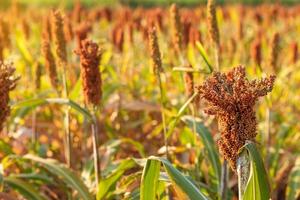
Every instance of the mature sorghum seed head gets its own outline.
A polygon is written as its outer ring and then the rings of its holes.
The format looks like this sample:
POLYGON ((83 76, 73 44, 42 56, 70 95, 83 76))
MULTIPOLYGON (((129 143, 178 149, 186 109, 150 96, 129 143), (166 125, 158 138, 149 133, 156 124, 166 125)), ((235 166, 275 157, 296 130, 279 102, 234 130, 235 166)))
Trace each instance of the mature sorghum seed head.
POLYGON ((94 106, 98 106, 100 103, 102 94, 101 85, 102 87, 101 75, 99 69, 99 64, 101 56, 101 53, 97 44, 89 40, 84 40, 83 42, 82 40, 81 48, 76 51, 76 53, 80 56, 81 74, 85 102, 94 106))
POLYGON ((15 71, 15 68, 11 65, 13 64, 6 64, 0 61, 0 86, 1 84, 0 93, 0 99, 1 97, 0 104, 0 108, 1 112, 0 113, 0 131, 2 131, 3 126, 3 122, 4 124, 6 118, 8 117, 10 112, 9 99, 9 92, 15 88, 16 84, 18 78, 14 78, 13 75, 15 71))
POLYGON ((8 48, 8 46, 9 48, 11 44, 10 35, 10 30, 9 23, 5 21, 6 20, 0 18, 0 39, 1 39, 3 44, 2 44, 3 46, 8 48))
MULTIPOLYGON (((193 72, 185 72, 184 75, 185 86, 186 94, 189 98, 190 97, 194 94, 194 85, 193 72)), ((188 68, 193 68, 189 63, 188 68)))
POLYGON ((35 81, 34 79, 35 83, 35 89, 39 90, 41 85, 42 68, 42 66, 38 61, 34 66, 34 73, 35 71, 34 75, 35 81))
POLYGON ((209 35, 211 40, 214 44, 218 46, 220 45, 219 32, 216 15, 216 10, 215 1, 213 0, 208 0, 207 5, 207 19, 209 35))
POLYGON ((42 28, 42 34, 43 38, 48 39, 46 40, 51 41, 52 38, 51 29, 50 19, 48 15, 46 15, 43 17, 42 28))
POLYGON ((64 20, 65 24, 64 22, 64 32, 65 38, 67 42, 71 42, 73 40, 74 34, 72 23, 70 19, 70 17, 65 17, 64 20))
POLYGON ((199 93, 203 99, 207 101, 209 105, 208 110, 207 108, 205 113, 216 116, 221 134, 221 138, 218 142, 219 149, 224 158, 229 161, 230 166, 234 171, 236 168, 236 161, 238 154, 240 148, 244 145, 247 140, 255 140, 256 132, 256 118, 254 108, 255 103, 259 97, 264 96, 272 90, 275 79, 275 76, 270 76, 269 78, 265 78, 259 81, 256 80, 250 81, 246 78, 245 68, 240 66, 231 70, 230 72, 224 73, 216 72, 204 82, 204 84, 198 87, 199 93))
POLYGON ((255 63, 256 64, 260 66, 261 66, 262 57, 261 54, 261 40, 258 38, 254 40, 251 45, 251 57, 252 59, 255 63))
POLYGON ((152 63, 152 69, 155 75, 159 74, 162 70, 162 64, 160 51, 159 47, 156 33, 156 29, 154 28, 150 28, 148 31, 148 36, 150 52, 152 63))
POLYGON ((177 8, 176 4, 172 4, 170 8, 170 17, 171 23, 170 21, 171 27, 171 32, 172 42, 176 52, 179 53, 180 49, 182 45, 182 30, 179 12, 178 8, 177 8))
POLYGON ((67 63, 67 57, 66 42, 63 29, 64 26, 63 19, 60 12, 58 11, 54 11, 56 12, 53 12, 52 20, 52 24, 51 29, 53 33, 53 38, 55 45, 56 51, 57 57, 58 55, 60 65, 63 65, 67 63))
POLYGON ((50 79, 52 87, 57 90, 59 89, 58 86, 58 79, 56 65, 54 57, 51 51, 50 43, 47 37, 43 37, 42 40, 42 47, 41 51, 45 62, 45 66, 49 74, 50 79))
POLYGON ((270 54, 269 63, 273 70, 273 71, 277 72, 278 70, 278 58, 280 49, 279 48, 279 39, 280 41, 279 33, 275 33, 272 38, 270 46, 270 54))
POLYGON ((83 40, 87 39, 88 34, 92 29, 92 28, 91 24, 86 22, 83 22, 81 23, 76 27, 75 32, 77 43, 77 48, 81 48, 81 45, 83 40))
POLYGON ((298 58, 298 46, 297 42, 293 42, 292 44, 291 42, 291 49, 292 53, 291 62, 295 64, 297 62, 298 58))

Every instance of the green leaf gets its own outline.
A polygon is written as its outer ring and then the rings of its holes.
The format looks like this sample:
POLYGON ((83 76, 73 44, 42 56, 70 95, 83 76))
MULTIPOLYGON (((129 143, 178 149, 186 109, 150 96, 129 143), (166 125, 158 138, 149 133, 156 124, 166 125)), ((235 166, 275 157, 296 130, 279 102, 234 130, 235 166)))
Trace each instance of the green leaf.
POLYGON ((78 192, 78 195, 82 198, 80 199, 88 200, 92 200, 94 199, 92 195, 90 193, 88 189, 81 179, 72 171, 62 164, 57 161, 53 159, 46 159, 31 155, 30 156, 29 154, 24 156, 24 159, 27 159, 37 163, 40 164, 51 173, 56 176, 60 178, 63 182, 74 190, 78 192))
POLYGON ((289 176, 288 184, 287 189, 287 200, 293 200, 300 196, 300 158, 298 155, 298 158, 296 160, 295 165, 292 170, 289 176))
POLYGON ((22 109, 25 107, 33 109, 38 106, 40 106, 48 104, 54 104, 67 105, 69 106, 83 115, 89 120, 92 121, 92 115, 89 113, 90 112, 73 101, 69 99, 59 98, 45 98, 47 99, 41 98, 33 98, 35 99, 31 99, 19 102, 13 105, 13 109, 18 110, 18 109, 22 109))
POLYGON ((204 126, 204 124, 200 121, 195 120, 194 117, 190 116, 184 116, 180 119, 186 123, 189 128, 193 130, 195 124, 196 132, 201 138, 205 148, 206 149, 208 153, 208 157, 211 163, 216 177, 217 177, 218 181, 220 181, 221 173, 221 164, 218 153, 216 148, 215 143, 211 134, 208 129, 204 126))
POLYGON ((170 122, 168 126, 169 128, 166 135, 167 135, 167 138, 170 137, 170 136, 173 132, 180 118, 181 117, 188 106, 198 94, 199 93, 195 92, 181 107, 178 112, 174 119, 170 122))
POLYGON ((247 142, 247 143, 244 147, 247 151, 249 155, 250 163, 250 173, 248 181, 243 196, 243 200, 268 200, 270 197, 270 190, 268 180, 267 173, 264 166, 263 161, 258 150, 257 151, 256 145, 252 142, 247 142))
POLYGON ((200 54, 204 60, 209 70, 209 72, 213 72, 213 68, 211 64, 209 63, 211 63, 208 58, 208 56, 204 48, 200 42, 198 41, 197 40, 196 45, 197 47, 200 53, 200 54))
POLYGON ((37 190, 33 187, 33 185, 20 179, 13 177, 5 177, 3 182, 11 188, 17 191, 24 197, 27 199, 34 200, 44 200, 45 198, 41 196, 37 190))
POLYGON ((160 172, 160 166, 161 164, 159 160, 156 160, 148 159, 144 168, 142 176, 141 183, 140 194, 141 200, 156 200, 156 192, 158 185, 158 180, 160 172))
POLYGON ((114 190, 116 185, 116 183, 123 175, 126 170, 130 169, 136 165, 135 161, 131 159, 126 159, 128 160, 123 160, 114 171, 111 172, 111 174, 101 180, 99 186, 97 187, 99 187, 97 195, 97 200, 102 200, 109 192, 114 190))
POLYGON ((169 161, 164 158, 155 157, 151 157, 147 159, 157 160, 160 161, 163 165, 170 179, 174 185, 176 187, 177 187, 183 192, 192 200, 206 200, 208 199, 195 185, 178 170, 174 167, 172 165, 169 161))

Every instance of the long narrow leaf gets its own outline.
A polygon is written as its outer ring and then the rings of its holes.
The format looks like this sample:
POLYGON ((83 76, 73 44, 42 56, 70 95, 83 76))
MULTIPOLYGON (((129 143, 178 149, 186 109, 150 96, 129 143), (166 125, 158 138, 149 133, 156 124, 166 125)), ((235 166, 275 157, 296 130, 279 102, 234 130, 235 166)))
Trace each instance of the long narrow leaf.
POLYGON ((80 199, 88 200, 92 200, 94 199, 92 195, 90 193, 88 189, 81 179, 73 172, 62 164, 52 159, 45 159, 32 155, 25 155, 24 158, 40 164, 51 173, 56 176, 60 178, 61 180, 75 191, 77 191, 79 196, 82 198, 80 199))
POLYGON ((45 98, 47 99, 41 98, 34 98, 36 99, 31 99, 19 102, 13 105, 13 109, 20 109, 25 107, 29 108, 33 108, 32 109, 38 106, 42 106, 48 104, 56 104, 67 105, 69 106, 78 112, 87 117, 87 119, 92 120, 92 116, 91 115, 87 110, 83 108, 79 105, 73 101, 69 99, 59 98, 45 98))
POLYGON ((192 200, 206 200, 208 199, 195 185, 178 170, 174 167, 172 165, 169 161, 164 158, 155 157, 151 157, 148 159, 158 160, 162 163, 167 173, 173 184, 175 184, 175 187, 180 189, 183 192, 192 200))
POLYGON ((158 180, 160 172, 160 165, 161 165, 160 161, 156 160, 148 159, 144 168, 141 183, 140 194, 141 200, 156 200, 156 192, 158 185, 158 180))
POLYGON ((200 53, 200 54, 205 62, 209 70, 209 72, 212 72, 213 70, 213 68, 211 64, 209 63, 211 63, 208 58, 208 56, 204 48, 200 42, 198 41, 197 40, 196 45, 197 47, 200 53))
POLYGON ((186 123, 189 128, 193 130, 194 129, 194 125, 195 123, 196 131, 196 132, 200 137, 201 138, 205 148, 206 149, 208 153, 208 157, 211 163, 215 174, 218 180, 220 180, 221 174, 221 164, 213 138, 211 134, 207 128, 205 127, 203 123, 194 119, 194 117, 190 116, 184 116, 180 119, 186 123))
POLYGON ((270 191, 267 174, 261 157, 254 143, 253 142, 249 142, 243 147, 248 151, 250 162, 250 173, 248 181, 243 196, 243 200, 268 200, 270 197, 270 191))
POLYGON ((97 200, 102 200, 109 192, 114 190, 115 188, 116 182, 121 178, 125 171, 135 166, 136 165, 135 161, 131 159, 126 159, 128 160, 123 160, 113 172, 109 175, 100 181, 99 188, 97 195, 97 200))
POLYGON ((5 177, 4 180, 4 184, 8 185, 8 186, 14 190, 18 191, 21 195, 27 199, 34 200, 45 200, 45 198, 41 196, 37 190, 29 183, 17 178, 13 177, 5 177))

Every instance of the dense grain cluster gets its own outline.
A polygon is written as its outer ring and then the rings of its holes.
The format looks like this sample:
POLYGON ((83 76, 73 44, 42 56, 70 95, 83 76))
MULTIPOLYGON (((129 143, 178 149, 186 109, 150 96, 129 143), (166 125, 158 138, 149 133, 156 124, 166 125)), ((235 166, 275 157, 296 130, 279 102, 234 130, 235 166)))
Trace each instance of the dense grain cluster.
POLYGON ((279 33, 275 33, 272 37, 271 43, 270 47, 271 45, 269 62, 271 63, 269 63, 273 70, 276 72, 278 71, 278 58, 280 49, 279 48, 279 39, 280 41, 279 33))
POLYGON ((51 29, 53 33, 53 38, 55 45, 56 49, 56 53, 59 59, 60 66, 61 65, 65 65, 67 62, 67 57, 66 42, 65 38, 64 31, 63 32, 64 26, 63 19, 60 12, 58 11, 54 11, 56 12, 53 12, 51 29))
POLYGON ((54 57, 52 53, 50 43, 48 39, 48 37, 47 35, 43 37, 42 42, 42 50, 41 48, 42 55, 44 59, 46 69, 48 72, 50 79, 51 84, 54 89, 59 90, 58 77, 56 65, 54 57))
POLYGON ((93 42, 88 40, 84 40, 83 42, 82 40, 81 48, 75 52, 80 56, 81 74, 82 82, 85 101, 87 104, 91 104, 97 107, 100 103, 101 98, 102 94, 101 85, 102 85, 101 81, 101 77, 99 69, 99 64, 101 56, 101 53, 97 44, 93 42))
POLYGON ((171 31, 172 43, 174 48, 177 54, 178 52, 179 54, 180 49, 182 45, 182 28, 180 18, 179 11, 176 5, 177 4, 172 4, 171 8, 170 9, 170 17, 171 31))
POLYGON ((148 30, 149 34, 149 45, 151 58, 152 64, 152 69, 155 75, 159 74, 163 69, 162 66, 161 55, 159 47, 156 33, 156 29, 155 28, 151 28, 148 30))
POLYGON ((0 113, 0 131, 1 131, 3 127, 3 123, 4 123, 6 118, 9 116, 10 112, 9 100, 10 100, 9 96, 9 92, 15 88, 16 84, 18 78, 14 78, 13 76, 15 71, 15 68, 11 65, 13 64, 6 64, 0 61, 0 107, 1 112, 0 113))
POLYGON ((236 168, 236 161, 239 149, 244 145, 247 140, 255 140, 256 133, 256 118, 254 108, 255 103, 259 97, 265 96, 269 92, 272 90, 275 79, 275 76, 270 76, 269 78, 265 78, 259 81, 256 80, 250 81, 246 78, 245 67, 238 67, 225 74, 225 73, 216 72, 204 82, 204 84, 198 87, 201 97, 205 99, 209 104, 209 108, 205 111, 210 115, 215 115, 217 118, 221 135, 218 145, 221 152, 225 159, 229 161, 231 167, 234 171, 236 168))
POLYGON ((217 22, 216 13, 216 8, 215 1, 213 0, 208 0, 207 9, 207 14, 208 32, 211 40, 218 48, 220 44, 219 34, 219 31, 217 22))

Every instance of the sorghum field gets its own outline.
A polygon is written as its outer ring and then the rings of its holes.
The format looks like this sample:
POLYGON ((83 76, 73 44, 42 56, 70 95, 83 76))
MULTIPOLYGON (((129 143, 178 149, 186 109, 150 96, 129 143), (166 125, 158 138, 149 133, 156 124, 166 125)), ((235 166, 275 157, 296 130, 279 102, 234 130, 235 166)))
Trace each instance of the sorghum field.
POLYGON ((300 32, 300 7, 296 4, 287 6, 279 3, 253 5, 217 4, 212 0, 189 8, 174 4, 154 7, 131 7, 119 4, 111 6, 94 4, 88 6, 78 0, 69 7, 57 6, 36 6, 16 1, 8 2, 0 11, 0 200, 26 199, 31 200, 186 200, 242 199, 247 200, 300 200, 300 62, 298 49, 300 32))

